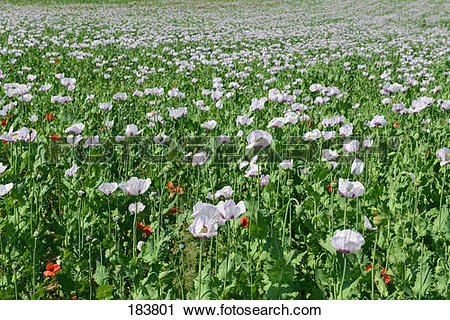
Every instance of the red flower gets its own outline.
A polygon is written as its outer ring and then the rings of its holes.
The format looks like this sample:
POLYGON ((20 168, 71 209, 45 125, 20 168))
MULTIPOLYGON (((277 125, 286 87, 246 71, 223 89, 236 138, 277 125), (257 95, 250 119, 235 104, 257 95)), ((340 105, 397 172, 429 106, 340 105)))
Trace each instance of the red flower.
POLYGON ((6 127, 7 125, 7 119, 5 119, 1 122, 1 126, 6 127))
POLYGON ((144 228, 145 226, 143 223, 139 222, 137 222, 137 228, 140 229, 144 228))
POLYGON ((167 189, 168 188, 172 190, 174 187, 173 183, 170 181, 169 181, 167 185, 167 189))
POLYGON ((44 271, 44 276, 55 276, 57 272, 58 272, 62 269, 61 268, 58 264, 55 264, 51 262, 49 262, 46 266, 47 271, 44 271))
POLYGON ((60 60, 61 59, 57 59, 56 58, 55 63, 58 63, 60 60))
MULTIPOLYGON (((386 284, 390 282, 391 280, 390 276, 389 275, 385 275, 386 270, 384 269, 386 268, 382 267, 381 278, 385 280, 384 281, 386 284)), ((369 270, 374 266, 370 265, 366 267, 365 270, 369 270)), ((377 276, 375 273, 374 276, 377 276)), ((376 268, 376 264, 375 267, 373 268, 376 268)))
POLYGON ((431 152, 430 150, 427 150, 428 154, 429 156, 431 152))
POLYGON ((47 120, 53 120, 54 118, 55 117, 51 114, 47 114, 46 117, 47 120))
POLYGON ((58 141, 60 140, 60 136, 59 135, 51 134, 49 138, 50 140, 54 141, 58 141))
POLYGON ((177 212, 181 213, 181 209, 180 209, 175 206, 173 207, 169 210, 169 213, 177 213, 177 212))
POLYGON ((328 190, 331 194, 332 190, 331 185, 329 184, 327 186, 328 188, 328 190))
POLYGON ((153 230, 152 230, 150 225, 149 225, 145 226, 145 227, 143 231, 144 234, 149 235, 153 233, 153 230))
POLYGON ((76 300, 76 296, 72 296, 71 299, 72 300, 76 300))
POLYGON ((401 126, 400 125, 400 122, 396 122, 395 125, 397 127, 401 126))
POLYGON ((245 215, 240 221, 239 223, 242 228, 247 228, 248 224, 248 219, 245 215))
POLYGON ((311 120, 308 124, 308 127, 311 127, 312 123, 312 122, 311 120))

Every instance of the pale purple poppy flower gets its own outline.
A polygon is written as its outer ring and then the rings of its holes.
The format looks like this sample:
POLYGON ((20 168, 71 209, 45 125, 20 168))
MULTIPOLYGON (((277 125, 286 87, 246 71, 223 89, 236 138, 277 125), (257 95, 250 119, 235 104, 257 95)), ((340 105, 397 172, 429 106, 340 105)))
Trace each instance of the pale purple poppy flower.
POLYGON ((69 169, 66 170, 65 175, 67 177, 73 176, 78 170, 79 168, 76 164, 72 164, 74 165, 69 169))
POLYGON ((187 115, 187 108, 185 107, 181 107, 174 109, 175 108, 170 108, 168 109, 170 118, 175 119, 177 119, 183 116, 187 115))
POLYGON ((334 150, 328 149, 324 149, 321 151, 322 155, 322 156, 325 161, 331 161, 339 157, 338 153, 334 150))
POLYGON ((129 181, 125 182, 119 184, 119 186, 126 194, 136 196, 142 194, 147 191, 151 183, 151 179, 150 178, 144 179, 139 179, 136 177, 132 177, 129 181))
POLYGON ((0 196, 3 196, 10 192, 10 191, 13 187, 13 183, 11 183, 4 185, 0 185, 0 196))
POLYGON ((217 124, 217 121, 213 120, 211 120, 204 122, 201 126, 202 128, 207 130, 211 130, 215 128, 217 124))
POLYGON ((338 191, 339 195, 345 198, 353 199, 362 196, 364 193, 365 189, 362 183, 358 182, 360 181, 351 182, 347 179, 345 179, 339 178, 338 189, 338 191))
POLYGON ((353 124, 346 124, 340 128, 339 129, 340 135, 345 137, 349 137, 352 134, 353 130, 353 124))
POLYGON ((104 111, 108 111, 112 110, 112 104, 110 103, 103 102, 98 104, 98 108, 104 111))
POLYGON ((218 224, 217 220, 205 215, 196 216, 189 228, 189 230, 194 237, 201 238, 209 238, 217 235, 217 232, 218 224))
POLYGON ((370 134, 363 142, 362 146, 364 147, 362 148, 368 148, 372 147, 373 143, 373 139, 372 141, 370 134))
POLYGON ((35 115, 33 115, 28 118, 30 122, 34 122, 33 123, 38 121, 38 117, 35 115))
POLYGON ((0 175, 4 173, 8 167, 4 165, 2 165, 4 164, 0 162, 0 175))
POLYGON ((87 138, 84 145, 85 147, 98 146, 100 145, 100 140, 99 136, 93 136, 95 137, 91 137, 87 138))
POLYGON ((345 254, 352 253, 359 251, 363 245, 364 245, 365 241, 363 237, 359 232, 347 229, 345 230, 337 230, 336 234, 330 239, 332 246, 338 251, 345 254))
POLYGON ((319 139, 321 136, 321 131, 317 129, 313 129, 315 130, 307 132, 303 135, 303 140, 306 141, 313 141, 319 139))
POLYGON ((336 134, 336 132, 334 131, 322 131, 322 135, 325 140, 330 140, 335 138, 336 134))
POLYGON ((65 133, 71 133, 77 135, 79 134, 84 130, 85 126, 84 124, 81 123, 73 125, 65 130, 65 133))
POLYGON ((118 92, 120 93, 116 93, 113 97, 114 100, 121 101, 126 100, 128 96, 127 97, 127 93, 123 92, 118 92))
POLYGON ((450 149, 444 147, 438 150, 437 149, 436 155, 438 159, 440 162, 440 166, 443 166, 450 163, 450 149))
POLYGON ((265 186, 269 185, 270 180, 270 176, 268 175, 261 175, 259 181, 260 186, 265 186))
POLYGON ((358 151, 359 147, 360 144, 358 140, 345 140, 343 144, 343 152, 348 153, 352 153, 358 151))
POLYGON ((351 169, 351 173, 355 175, 361 175, 362 172, 364 168, 364 162, 358 158, 355 158, 352 164, 351 169))
POLYGON ((136 206, 136 203, 131 203, 128 208, 129 212, 132 214, 138 214, 142 212, 145 208, 145 205, 140 202, 138 202, 136 206))
POLYGON ((118 187, 118 185, 116 182, 108 183, 103 182, 103 183, 99 185, 98 190, 105 194, 106 195, 110 195, 115 192, 118 187))
POLYGON ((137 249, 138 251, 142 251, 142 246, 146 243, 143 241, 139 241, 137 244, 137 249))
POLYGON ((364 228, 369 229, 367 230, 371 230, 373 231, 377 229, 378 228, 374 228, 370 222, 367 216, 364 216, 364 228))
POLYGON ((386 123, 385 116, 381 115, 382 116, 376 115, 375 115, 371 121, 365 123, 366 126, 373 128, 381 126, 385 126, 387 122, 386 123))
POLYGON ((255 117, 249 117, 248 115, 244 115, 242 116, 237 116, 236 121, 236 125, 241 126, 248 126, 253 122, 254 118, 255 117))
POLYGON ((247 138, 248 145, 247 145, 246 149, 252 149, 250 148, 259 149, 264 148, 268 146, 272 143, 272 136, 267 132, 263 130, 256 130, 251 132, 250 132, 247 138))
POLYGON ((293 168, 293 160, 283 160, 280 164, 280 166, 284 169, 289 169, 293 168))
POLYGON ((245 201, 241 201, 237 204, 235 204, 234 200, 227 200, 225 201, 220 201, 217 206, 217 210, 218 210, 220 214, 222 219, 226 221, 229 220, 238 218, 242 213, 245 213, 246 209, 244 202, 245 201))
POLYGON ((201 216, 206 216, 210 218, 215 220, 219 225, 223 225, 226 223, 225 222, 222 218, 219 211, 218 212, 217 206, 207 203, 199 202, 193 207, 193 212, 191 216, 194 218, 201 216))
POLYGON ((121 143, 119 142, 124 142, 125 141, 125 137, 123 136, 116 136, 115 139, 116 142, 121 143))
POLYGON ((283 126, 286 122, 285 118, 279 117, 272 119, 267 126, 267 128, 279 128, 283 126))
POLYGON ((75 138, 73 135, 69 135, 66 140, 68 145, 78 146, 79 142, 81 141, 83 137, 81 135, 77 135, 75 138))
POLYGON ((195 153, 192 157, 192 162, 191 162, 193 166, 200 165, 202 165, 207 162, 208 158, 206 152, 198 152, 200 153, 195 153))
POLYGON ((142 133, 143 129, 139 131, 137 126, 134 124, 128 124, 126 128, 126 136, 136 136, 142 133))
POLYGON ((221 189, 215 192, 214 197, 214 199, 223 198, 228 198, 232 196, 234 192, 231 187, 232 186, 226 186, 221 189))

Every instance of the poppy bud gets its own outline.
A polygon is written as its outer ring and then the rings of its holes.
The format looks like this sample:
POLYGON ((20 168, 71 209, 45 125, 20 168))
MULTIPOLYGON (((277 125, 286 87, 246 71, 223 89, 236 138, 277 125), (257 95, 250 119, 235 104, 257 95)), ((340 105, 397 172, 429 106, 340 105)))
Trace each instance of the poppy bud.
POLYGON ((410 238, 405 238, 404 241, 405 246, 406 245, 410 245, 414 243, 414 241, 410 238))
POLYGON ((79 190, 78 193, 78 197, 84 197, 86 193, 85 192, 84 190, 79 190))
POLYGON ((41 232, 40 230, 36 230, 33 234, 33 236, 36 240, 38 238, 41 232))
POLYGON ((19 262, 13 262, 12 266, 12 270, 15 271, 17 271, 20 267, 20 266, 19 262))
POLYGON ((184 250, 186 247, 186 246, 185 242, 180 242, 179 244, 179 248, 180 250, 184 250))
POLYGON ((379 226, 385 224, 385 223, 387 220, 385 216, 377 215, 377 216, 373 218, 373 221, 375 225, 379 226))

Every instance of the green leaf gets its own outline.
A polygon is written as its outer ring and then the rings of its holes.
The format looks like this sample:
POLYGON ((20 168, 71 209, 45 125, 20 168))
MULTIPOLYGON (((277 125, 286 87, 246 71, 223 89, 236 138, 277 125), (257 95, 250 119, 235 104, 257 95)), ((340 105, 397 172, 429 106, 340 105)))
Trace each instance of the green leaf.
POLYGON ((106 284, 109 277, 109 275, 106 267, 102 265, 101 265, 99 261, 97 261, 96 266, 96 270, 94 274, 94 279, 97 284, 101 286, 102 285, 106 284))
POLYGON ((96 296, 97 298, 102 300, 105 299, 112 299, 113 297, 114 286, 107 284, 105 284, 98 287, 96 296))

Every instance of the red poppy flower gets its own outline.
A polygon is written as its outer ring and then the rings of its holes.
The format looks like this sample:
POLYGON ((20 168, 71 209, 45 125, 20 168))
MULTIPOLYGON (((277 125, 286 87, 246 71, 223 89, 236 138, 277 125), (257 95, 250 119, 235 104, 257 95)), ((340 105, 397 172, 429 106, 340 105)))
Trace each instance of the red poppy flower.
POLYGON ((172 189, 174 188, 174 186, 172 182, 170 180, 167 185, 167 188, 172 189))
POLYGON ((401 126, 400 125, 400 122, 396 122, 395 125, 397 127, 401 126))
POLYGON ((328 190, 331 194, 332 190, 331 185, 329 184, 327 186, 328 188, 328 190))
POLYGON ((247 228, 248 224, 248 219, 245 215, 240 221, 239 223, 242 228, 247 228))
POLYGON ((58 141, 60 140, 60 136, 59 135, 51 134, 49 138, 50 140, 54 141, 58 141))
POLYGON ((429 156, 431 152, 430 150, 427 150, 428 154, 429 156))
POLYGON ((172 207, 169 211, 169 213, 177 213, 177 212, 181 213, 181 209, 180 209, 175 206, 176 207, 172 207))
POLYGON ((55 117, 51 114, 47 114, 46 117, 47 120, 53 120, 54 118, 55 117))
POLYGON ((153 231, 150 226, 151 225, 147 225, 147 227, 146 225, 143 231, 144 234, 149 235, 153 233, 153 231))
POLYGON ((7 119, 5 119, 1 122, 1 126, 6 127, 7 125, 7 119))
POLYGON ((46 266, 47 271, 44 271, 44 276, 55 276, 56 274, 57 271, 58 273, 61 269, 61 267, 57 264, 55 264, 51 262, 49 262, 46 266))
POLYGON ((308 127, 311 127, 312 123, 312 122, 311 120, 308 124, 308 127))
POLYGON ((145 226, 143 223, 139 222, 137 222, 137 228, 140 229, 144 228, 145 226))

